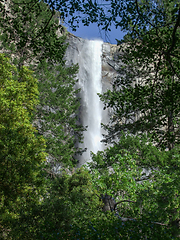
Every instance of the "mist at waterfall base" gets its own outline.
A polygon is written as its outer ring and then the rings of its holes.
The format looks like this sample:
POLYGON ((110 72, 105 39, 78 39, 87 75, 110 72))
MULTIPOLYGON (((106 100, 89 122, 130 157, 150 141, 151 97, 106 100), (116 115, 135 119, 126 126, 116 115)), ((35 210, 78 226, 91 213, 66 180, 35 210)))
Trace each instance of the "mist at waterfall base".
POLYGON ((81 104, 80 113, 82 121, 83 126, 87 126, 87 131, 84 132, 84 138, 83 143, 79 146, 83 148, 87 148, 87 151, 80 156, 79 161, 78 167, 79 167, 87 162, 91 160, 90 152, 97 153, 98 150, 103 150, 103 144, 101 143, 102 137, 102 132, 101 125, 102 119, 103 105, 97 93, 102 93, 102 84, 101 80, 102 62, 101 58, 102 52, 102 46, 103 42, 98 40, 85 40, 85 41, 82 47, 79 51, 78 58, 79 68, 78 79, 79 79, 78 83, 78 87, 81 88, 80 96, 81 100, 81 104))

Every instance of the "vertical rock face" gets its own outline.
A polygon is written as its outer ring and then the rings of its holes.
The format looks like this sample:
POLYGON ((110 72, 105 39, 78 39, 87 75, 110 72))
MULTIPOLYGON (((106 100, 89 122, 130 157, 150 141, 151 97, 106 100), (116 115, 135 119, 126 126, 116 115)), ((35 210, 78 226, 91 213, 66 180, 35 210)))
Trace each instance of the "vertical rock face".
POLYGON ((103 47, 102 52, 103 50, 102 57, 102 76, 103 92, 111 88, 111 84, 112 82, 118 75, 119 62, 118 51, 119 47, 117 45, 113 45, 108 43, 103 43, 103 47))
POLYGON ((77 88, 81 88, 80 95, 81 102, 81 106, 79 112, 79 122, 85 126, 87 126, 87 130, 84 134, 84 144, 80 147, 87 148, 87 151, 81 156, 79 166, 90 160, 90 151, 95 153, 99 150, 103 150, 104 146, 100 141, 102 140, 102 134, 101 123, 108 123, 108 115, 107 111, 103 111, 103 105, 97 93, 101 94, 111 88, 111 83, 116 76, 118 75, 117 71, 118 67, 118 47, 101 41, 86 40, 75 36, 70 33, 68 40, 69 45, 67 49, 65 58, 67 66, 78 63, 79 67, 77 88))
MULTIPOLYGON (((102 52, 102 91, 105 92, 112 87, 111 85, 115 78, 117 78, 119 74, 118 72, 119 66, 119 61, 120 63, 119 56, 119 48, 117 45, 113 45, 109 43, 103 43, 102 52)), ((108 125, 110 116, 113 114, 111 109, 109 109, 105 111, 103 115, 103 123, 108 125)))

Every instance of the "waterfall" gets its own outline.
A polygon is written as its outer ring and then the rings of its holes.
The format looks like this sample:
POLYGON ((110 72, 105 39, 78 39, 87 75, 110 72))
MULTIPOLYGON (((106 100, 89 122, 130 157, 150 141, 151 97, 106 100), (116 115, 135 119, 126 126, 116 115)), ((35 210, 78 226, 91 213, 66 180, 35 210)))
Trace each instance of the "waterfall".
POLYGON ((86 42, 80 52, 79 57, 79 72, 78 76, 79 80, 79 86, 81 89, 81 96, 82 104, 81 102, 82 114, 82 122, 84 126, 87 126, 87 131, 84 132, 84 143, 82 147, 87 148, 87 151, 82 155, 79 166, 90 160, 90 152, 96 153, 99 150, 103 150, 103 145, 100 141, 102 140, 101 124, 102 120, 102 111, 103 107, 99 97, 96 93, 102 93, 102 84, 101 80, 102 62, 101 58, 102 52, 102 41, 94 40, 86 41, 86 42))
POLYGON ((79 67, 79 71, 77 76, 78 80, 77 87, 81 89, 80 94, 81 104, 79 114, 79 121, 83 126, 87 126, 87 131, 84 131, 84 143, 79 146, 87 149, 79 159, 79 167, 88 161, 90 161, 90 152, 96 153, 99 150, 103 150, 103 145, 100 141, 102 140, 101 124, 102 120, 102 114, 104 117, 103 105, 97 93, 102 93, 102 54, 103 42, 99 40, 87 40, 73 36, 73 40, 69 41, 69 45, 65 57, 67 66, 78 63, 79 67))

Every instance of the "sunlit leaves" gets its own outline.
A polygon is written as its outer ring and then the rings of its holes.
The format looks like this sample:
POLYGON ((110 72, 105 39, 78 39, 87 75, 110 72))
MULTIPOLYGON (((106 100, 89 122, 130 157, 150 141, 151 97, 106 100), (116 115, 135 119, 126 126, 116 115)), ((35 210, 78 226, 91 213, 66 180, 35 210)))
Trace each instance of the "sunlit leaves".
MULTIPOLYGON (((128 217, 130 222, 134 219, 134 224, 140 228, 145 235, 154 238, 156 235, 156 227, 159 228, 159 236, 164 236, 168 239, 173 236, 174 231, 179 232, 178 228, 174 229, 173 224, 179 217, 179 184, 179 167, 178 154, 179 150, 175 149, 169 152, 167 151, 160 151, 154 146, 142 139, 138 139, 138 137, 128 136, 124 136, 119 142, 108 148, 103 152, 99 152, 95 155, 93 155, 93 161, 89 164, 93 178, 93 185, 100 193, 107 194, 115 198, 117 205, 117 210, 120 217, 128 217), (166 236, 165 231, 167 233, 167 228, 169 233, 166 236), (151 232, 151 225, 153 225, 153 229, 151 232)), ((126 236, 122 229, 118 233, 122 233, 122 237, 126 236)), ((126 229, 126 234, 128 234, 128 229, 126 229)), ((134 235, 134 236, 138 236, 138 232, 134 235)))
POLYGON ((1 180, 0 187, 0 194, 3 201, 0 210, 4 217, 3 218, 8 221, 8 219, 15 216, 18 217, 17 212, 20 205, 23 204, 30 199, 38 200, 37 196, 42 180, 41 175, 43 163, 45 160, 45 142, 43 138, 37 138, 35 134, 36 131, 30 120, 38 100, 37 80, 32 76, 32 72, 24 67, 19 73, 16 68, 10 64, 9 60, 1 54, 0 57, 0 67, 1 71, 0 88, 1 88, 0 95, 0 166, 1 164, 0 171, 1 180), (28 191, 29 197, 26 196, 28 191), (5 214, 9 211, 8 215, 5 214))

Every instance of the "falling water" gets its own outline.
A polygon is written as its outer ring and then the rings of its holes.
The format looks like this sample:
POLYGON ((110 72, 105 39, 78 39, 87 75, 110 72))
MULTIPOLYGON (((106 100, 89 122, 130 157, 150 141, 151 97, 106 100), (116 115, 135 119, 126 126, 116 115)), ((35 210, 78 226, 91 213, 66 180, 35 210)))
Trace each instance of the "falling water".
POLYGON ((100 141, 102 140, 101 124, 102 120, 102 114, 104 118, 105 117, 103 109, 103 105, 97 93, 102 93, 102 79, 101 75, 102 69, 102 54, 103 42, 99 40, 87 40, 79 38, 74 36, 72 41, 68 42, 70 43, 66 52, 66 56, 65 57, 67 66, 78 63, 79 67, 77 88, 81 89, 80 93, 81 103, 79 114, 79 121, 83 126, 87 126, 87 131, 84 132, 84 143, 79 146, 87 149, 79 159, 79 163, 78 167, 87 162, 91 160, 90 154, 91 150, 94 154, 99 150, 103 150, 103 145, 100 141))
POLYGON ((82 122, 84 126, 87 126, 87 131, 84 132, 84 143, 82 147, 88 148, 87 150, 81 157, 79 166, 90 160, 90 152, 96 153, 98 150, 102 150, 103 146, 101 142, 102 138, 101 128, 102 114, 102 104, 99 97, 96 93, 102 93, 101 73, 102 67, 101 59, 102 51, 102 41, 92 40, 90 41, 86 41, 81 50, 79 56, 79 72, 78 76, 79 80, 79 86, 81 89, 81 110, 82 122))

